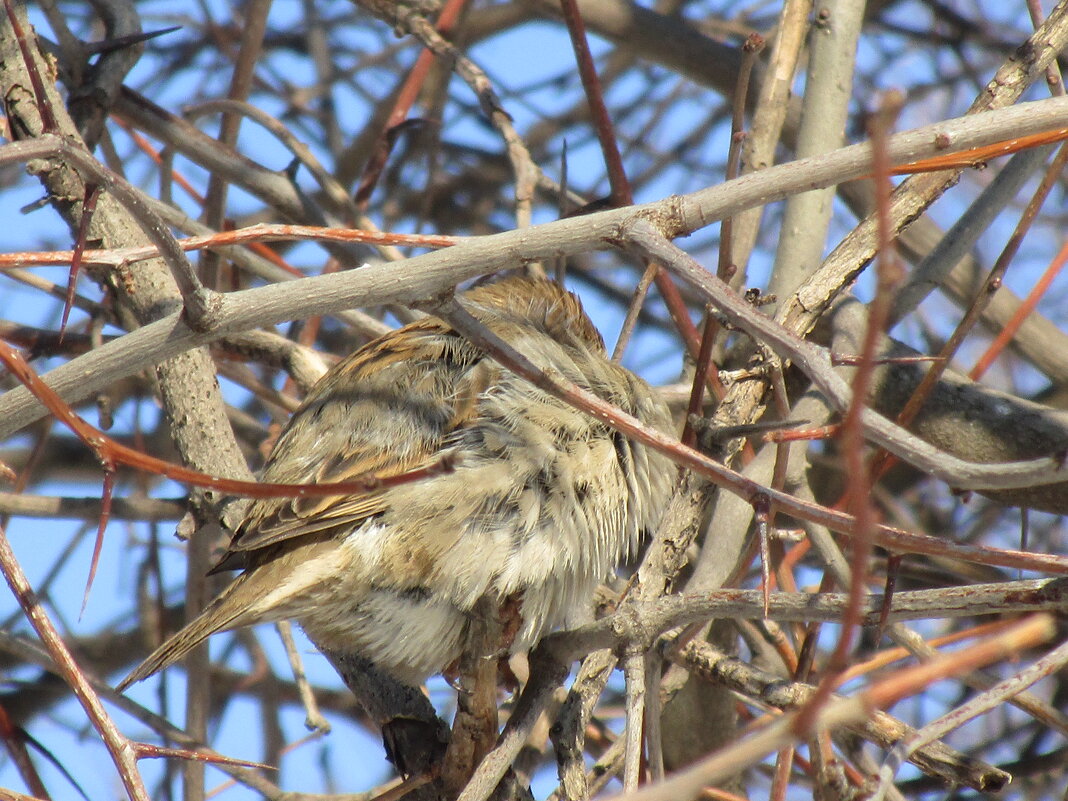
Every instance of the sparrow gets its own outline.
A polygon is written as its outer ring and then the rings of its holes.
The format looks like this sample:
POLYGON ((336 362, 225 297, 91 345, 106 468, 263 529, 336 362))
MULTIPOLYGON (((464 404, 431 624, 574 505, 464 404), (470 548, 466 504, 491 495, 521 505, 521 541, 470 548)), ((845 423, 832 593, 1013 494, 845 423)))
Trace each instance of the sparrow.
MULTIPOLYGON (((240 568, 242 572, 199 616, 166 641, 119 685, 120 690, 180 660, 213 633, 265 622, 296 620, 319 649, 360 655, 404 684, 415 686, 457 662, 474 606, 482 598, 518 604, 518 619, 509 648, 514 652, 531 648, 549 631, 587 620, 596 587, 657 524, 677 474, 672 462, 507 370, 440 319, 429 316, 384 335, 353 352, 321 378, 283 429, 261 473, 264 481, 291 483, 343 482, 370 475, 389 477, 448 461, 454 467, 413 481, 357 494, 310 498, 276 497, 252 501, 216 571, 240 568)), ((458 300, 479 321, 543 369, 551 369, 665 434, 674 428, 667 407, 647 383, 606 356, 603 340, 576 297, 551 281, 514 277, 465 292, 458 300)))

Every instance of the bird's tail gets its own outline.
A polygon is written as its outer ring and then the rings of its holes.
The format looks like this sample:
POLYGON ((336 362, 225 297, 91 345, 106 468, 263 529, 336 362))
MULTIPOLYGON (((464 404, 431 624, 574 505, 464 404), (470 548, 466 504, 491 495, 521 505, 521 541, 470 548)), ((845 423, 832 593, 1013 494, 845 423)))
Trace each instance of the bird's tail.
POLYGON ((249 604, 245 587, 249 574, 242 574, 210 603, 200 615, 164 642, 133 671, 116 686, 120 693, 130 686, 179 661, 214 633, 259 621, 248 618, 249 604))

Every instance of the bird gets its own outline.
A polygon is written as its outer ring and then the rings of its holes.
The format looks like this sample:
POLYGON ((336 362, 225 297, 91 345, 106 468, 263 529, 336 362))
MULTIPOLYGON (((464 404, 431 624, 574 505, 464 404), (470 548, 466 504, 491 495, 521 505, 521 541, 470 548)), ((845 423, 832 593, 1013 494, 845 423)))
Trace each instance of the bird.
MULTIPOLYGON (((518 618, 508 649, 515 652, 533 647, 547 632, 588 621, 595 589, 657 525, 678 472, 670 460, 512 373, 438 317, 428 316, 375 339, 341 360, 314 385, 279 435, 261 473, 263 481, 289 483, 343 482, 370 475, 388 478, 449 461, 451 470, 430 470, 418 480, 331 497, 271 497, 252 501, 215 571, 243 570, 197 617, 163 643, 119 684, 120 691, 183 658, 213 633, 261 623, 294 619, 320 650, 356 654, 404 684, 417 686, 459 659, 473 608, 482 598, 516 601, 518 618)), ((513 276, 458 294, 461 305, 487 328, 540 367, 551 370, 627 412, 661 433, 674 428, 666 405, 643 379, 607 358, 603 340, 576 296, 550 280, 513 276)))

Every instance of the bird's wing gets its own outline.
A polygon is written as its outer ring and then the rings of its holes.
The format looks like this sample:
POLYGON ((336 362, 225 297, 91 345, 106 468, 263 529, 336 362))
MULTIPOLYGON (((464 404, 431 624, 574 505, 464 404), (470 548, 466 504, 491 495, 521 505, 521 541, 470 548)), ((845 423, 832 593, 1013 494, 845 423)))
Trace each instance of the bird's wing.
MULTIPOLYGON (((448 436, 474 423, 479 414, 479 398, 491 381, 492 363, 440 320, 430 318, 376 339, 337 365, 318 383, 282 433, 263 472, 263 480, 291 483, 345 482, 364 477, 390 478, 438 465, 449 453, 448 436)), ((219 567, 243 567, 246 554, 306 535, 323 535, 349 528, 387 509, 389 488, 379 488, 359 493, 321 497, 260 499, 251 505, 219 567)))

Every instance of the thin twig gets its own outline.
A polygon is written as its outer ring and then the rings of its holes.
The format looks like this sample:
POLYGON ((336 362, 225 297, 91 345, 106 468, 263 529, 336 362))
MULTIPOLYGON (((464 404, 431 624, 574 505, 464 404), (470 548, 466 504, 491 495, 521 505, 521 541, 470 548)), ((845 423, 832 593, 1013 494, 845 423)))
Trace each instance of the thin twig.
POLYGON ((19 564, 4 532, 0 529, 0 567, 8 584, 27 618, 51 656, 61 676, 71 689, 104 742, 128 795, 132 801, 151 801, 137 768, 137 751, 134 745, 122 734, 108 715, 97 694, 65 645, 62 637, 52 624, 19 564))

